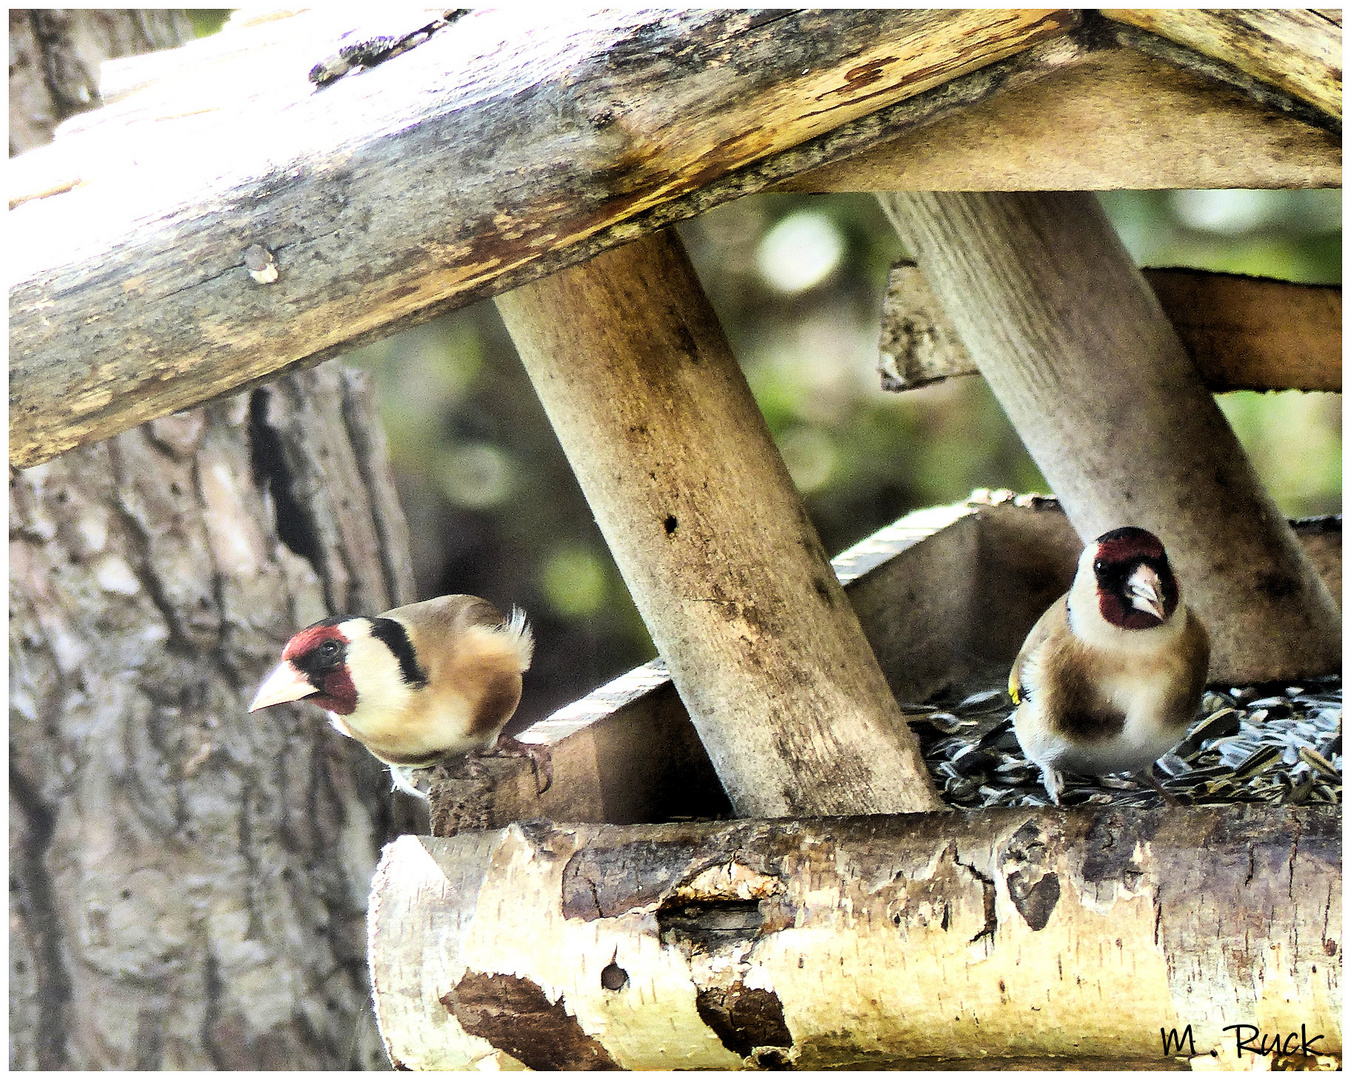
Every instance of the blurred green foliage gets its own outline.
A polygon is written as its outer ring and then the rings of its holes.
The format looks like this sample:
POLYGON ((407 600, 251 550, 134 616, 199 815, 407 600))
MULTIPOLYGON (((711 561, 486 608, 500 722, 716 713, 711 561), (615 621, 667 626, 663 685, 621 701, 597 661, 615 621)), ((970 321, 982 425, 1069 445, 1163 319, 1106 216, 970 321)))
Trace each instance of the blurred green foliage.
MULTIPOLYGON (((767 194, 740 199, 677 227, 827 549, 835 553, 913 508, 963 499, 976 486, 1045 491, 1047 487, 982 379, 968 376, 900 395, 881 392, 876 368, 880 307, 888 268, 903 250, 872 196, 767 194)), ((650 642, 492 304, 484 302, 348 355, 376 377, 400 491, 410 524, 419 594, 471 591, 529 611, 540 643, 517 725, 527 724, 653 655, 650 642)), ((1200 267, 1314 282, 1340 282, 1340 191, 1110 192, 1101 201, 1138 264, 1200 267)), ((1293 516, 1340 512, 1341 488, 1340 394, 1224 394, 1221 405, 1283 511, 1293 516)))
POLYGON ((192 26, 195 37, 202 38, 218 32, 231 14, 233 9, 185 9, 188 18, 192 26))

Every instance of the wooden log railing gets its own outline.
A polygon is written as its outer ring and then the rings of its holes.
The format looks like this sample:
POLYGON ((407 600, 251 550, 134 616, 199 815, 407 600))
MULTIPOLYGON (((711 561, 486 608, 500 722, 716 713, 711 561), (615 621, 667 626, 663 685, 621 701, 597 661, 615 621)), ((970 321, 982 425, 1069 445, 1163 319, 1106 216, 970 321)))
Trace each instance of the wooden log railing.
POLYGON ((1337 1067, 1340 1052, 1340 828, 1337 807, 1166 807, 1124 814, 1110 807, 632 826, 525 824, 448 838, 406 836, 387 847, 375 879, 370 927, 373 998, 383 1037, 396 1068, 672 1069, 699 1068, 1163 1068, 1251 1066, 1258 1031, 1283 1067, 1337 1067))
MULTIPOLYGON (((941 169, 913 172, 909 150, 870 169, 868 153, 937 123, 948 131, 977 102, 998 102, 1079 68, 1118 88, 1105 97, 1139 99, 1136 90, 1176 76, 1171 109, 1112 114, 1129 150, 1181 134, 1205 153, 1155 155, 1144 182, 1168 187, 1334 185, 1341 175, 1336 120, 1299 86, 1275 87, 1226 64, 1195 74, 1170 65, 1192 54, 1174 43, 1168 64, 1122 69, 1101 62, 1127 51, 1094 15, 1076 10, 740 12, 607 12, 529 20, 506 10, 470 12, 392 60, 317 89, 305 76, 354 27, 323 9, 241 27, 118 71, 127 90, 109 106, 68 123, 55 142, 10 163, 11 465, 18 467, 303 365, 550 273, 724 201, 801 176, 812 190, 1067 186, 1039 145, 1046 115, 1024 101, 980 120, 1001 133, 998 154, 973 153, 968 131, 942 152, 920 155, 941 169), (1257 110, 1224 88, 1233 85, 1264 102, 1257 110), (250 274, 253 256, 277 273, 250 274), (990 163, 986 173, 969 171, 972 157, 990 163)), ((1123 148, 1080 137, 1085 125, 1068 116, 1058 144, 1072 157, 1087 145, 1075 176, 1086 186, 1127 182, 1111 171, 1123 148)), ((1316 41, 1250 34, 1246 44, 1316 68, 1341 26, 1322 19, 1316 41)), ((1141 41, 1166 39, 1122 24, 1141 41)))

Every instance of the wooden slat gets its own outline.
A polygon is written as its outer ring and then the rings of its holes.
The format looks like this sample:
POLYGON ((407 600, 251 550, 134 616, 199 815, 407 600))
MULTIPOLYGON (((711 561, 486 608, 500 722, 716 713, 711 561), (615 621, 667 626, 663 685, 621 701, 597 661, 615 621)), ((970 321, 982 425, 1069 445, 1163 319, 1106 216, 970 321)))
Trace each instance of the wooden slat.
POLYGON ((1342 116, 1342 44, 1341 21, 1316 10, 1272 9, 1159 9, 1101 9, 1105 17, 1141 28, 1227 64, 1312 105, 1339 121, 1342 116))
MULTIPOLYGON (((1269 279, 1186 269, 1144 269, 1144 274, 1210 391, 1275 390, 1341 391, 1342 387, 1342 299, 1340 286, 1305 285, 1269 279)), ((892 269, 884 303, 880 348, 884 390, 903 390, 925 385, 950 376, 977 374, 978 369, 918 266, 905 261, 892 269)))
MULTIPOLYGON (((1006 83, 1005 92, 990 95, 876 146, 784 180, 775 189, 803 192, 921 190, 1057 190, 1340 187, 1342 167, 1341 134, 1243 94, 1231 86, 1129 47, 1087 49, 1029 84, 1006 83)), ((1042 48, 1043 54, 1066 51, 1070 43, 1063 39, 1042 48)))
POLYGON ((1174 269, 1145 270, 1146 277, 1212 391, 1288 389, 1342 391, 1342 287, 1303 285, 1247 276, 1174 269))
MULTIPOLYGON (((94 127, 50 148, 55 160, 89 169, 102 156, 109 164, 97 174, 38 168, 43 158, 25 166, 33 190, 74 189, 19 205, 11 214, 11 462, 18 467, 262 378, 297 362, 312 363, 409 318, 429 316, 582 259, 644 231, 635 221, 740 169, 1064 32, 1079 21, 1074 12, 1037 10, 754 12, 609 11, 537 17, 505 9, 472 12, 394 60, 316 91, 294 49, 267 51, 264 65, 229 73, 230 103, 192 119, 206 104, 185 99, 176 119, 94 127), (271 285, 250 279, 243 253, 256 244, 273 252, 281 276, 271 285)), ((138 94, 119 102, 130 119, 138 94)))

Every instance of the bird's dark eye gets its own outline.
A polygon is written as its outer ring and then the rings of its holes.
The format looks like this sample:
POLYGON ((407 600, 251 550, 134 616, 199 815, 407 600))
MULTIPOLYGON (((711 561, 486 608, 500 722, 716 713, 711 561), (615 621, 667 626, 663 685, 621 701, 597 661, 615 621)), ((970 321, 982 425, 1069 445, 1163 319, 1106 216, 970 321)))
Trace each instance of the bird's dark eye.
POLYGON ((1093 565, 1094 572, 1100 573, 1106 569, 1106 562, 1101 559, 1096 559, 1093 565))
POLYGON ((341 645, 335 640, 329 639, 321 644, 316 651, 317 658, 321 661, 326 663, 330 663, 336 660, 339 656, 341 652, 341 645))

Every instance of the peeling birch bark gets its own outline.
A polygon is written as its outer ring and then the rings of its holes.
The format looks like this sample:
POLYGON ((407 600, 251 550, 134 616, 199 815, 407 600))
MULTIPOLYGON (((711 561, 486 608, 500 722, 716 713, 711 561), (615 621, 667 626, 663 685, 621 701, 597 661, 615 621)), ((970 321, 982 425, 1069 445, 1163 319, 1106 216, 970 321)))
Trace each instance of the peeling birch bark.
POLYGON ((1125 1067, 1186 1066, 1162 1046, 1160 1031, 1192 1031, 1181 1058, 1233 1050, 1232 1024, 1252 1024, 1283 1037, 1303 1027, 1320 1055, 1340 1055, 1340 829, 1336 809, 1234 807, 1157 809, 1132 816, 1106 808, 641 826, 523 825, 449 838, 404 837, 387 847, 372 887, 370 942, 374 998, 381 1031, 395 1066, 410 1068, 817 1068, 992 1067, 1015 1065, 1125 1067))

